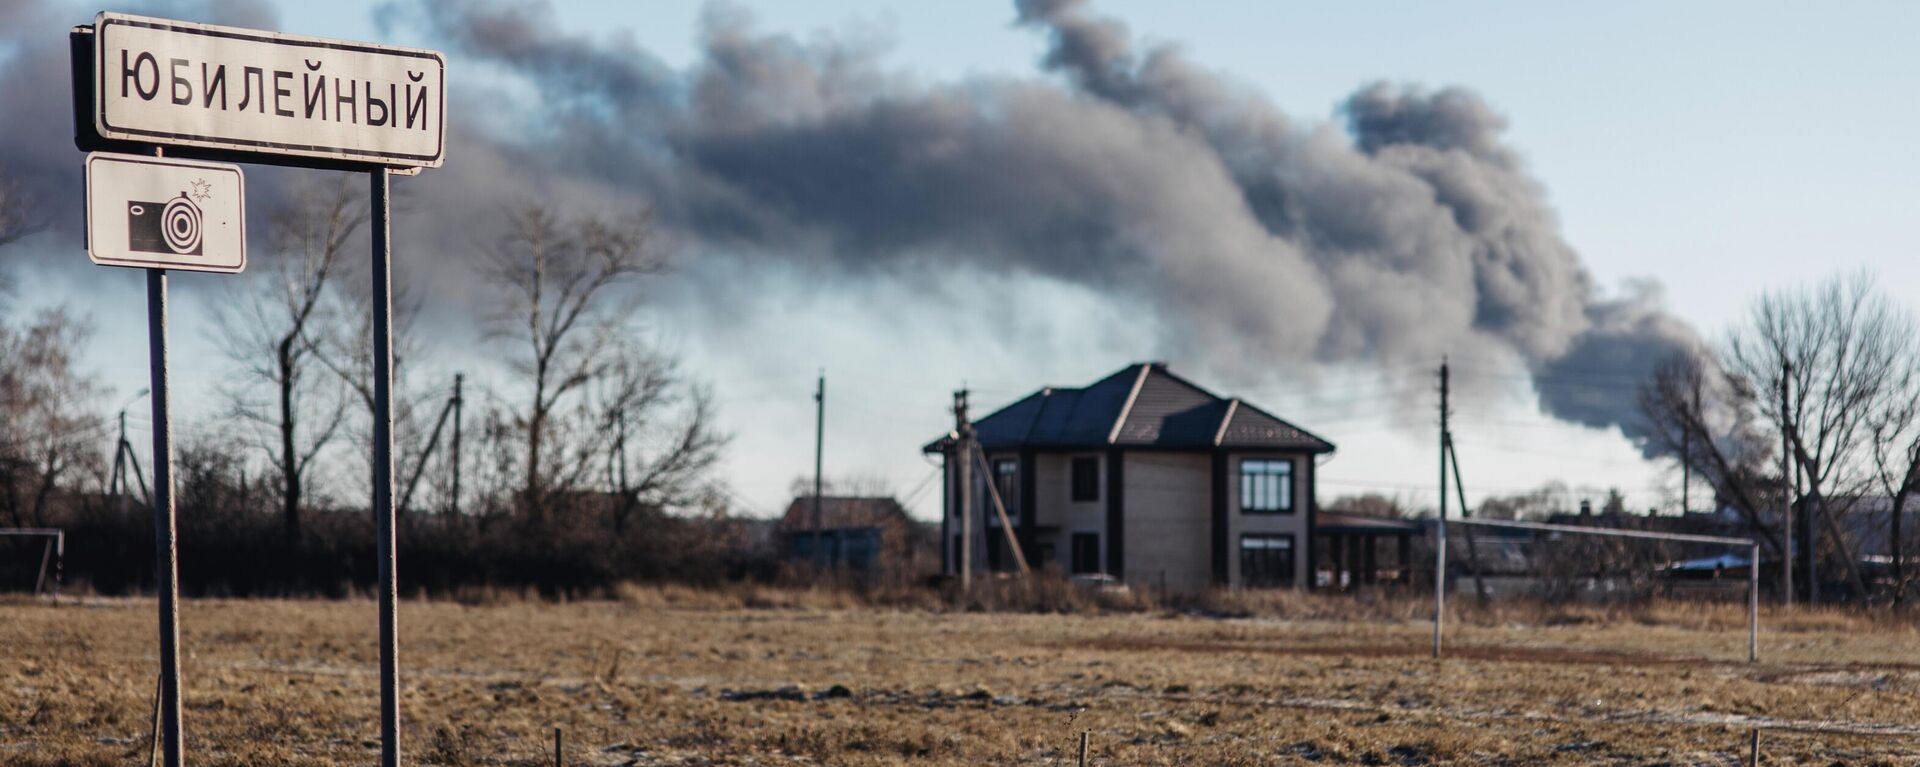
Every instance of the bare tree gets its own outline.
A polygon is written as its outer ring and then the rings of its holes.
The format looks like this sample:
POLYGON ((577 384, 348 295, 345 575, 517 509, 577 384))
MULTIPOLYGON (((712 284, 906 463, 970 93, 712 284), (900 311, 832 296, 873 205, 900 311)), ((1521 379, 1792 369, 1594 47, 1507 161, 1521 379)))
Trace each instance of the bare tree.
POLYGON ((53 497, 67 479, 90 469, 98 475, 103 458, 97 448, 106 423, 92 411, 100 389, 96 382, 76 368, 74 356, 92 334, 88 324, 59 307, 42 311, 28 323, 18 326, 0 317, 0 504, 13 525, 46 526, 53 497))
MULTIPOLYGON (((1395 519, 1410 518, 1412 506, 1407 498, 1400 494, 1389 495, 1376 492, 1370 492, 1362 494, 1342 496, 1334 499, 1324 506, 1324 510, 1328 512, 1378 518, 1395 519)), ((1486 517, 1484 500, 1478 513, 1482 518, 1486 517)))
POLYGON ((593 455, 603 448, 608 423, 580 411, 581 395, 592 382, 603 380, 616 371, 622 335, 631 333, 638 303, 620 288, 639 277, 658 272, 665 266, 649 246, 650 224, 645 216, 618 222, 590 217, 567 223, 539 205, 527 205, 509 212, 507 235, 490 251, 491 275, 504 299, 493 319, 493 333, 517 348, 511 365, 528 386, 525 404, 506 413, 523 438, 521 500, 532 520, 540 519, 550 490, 575 487, 591 467, 593 455))
MULTIPOLYGON (((1888 536, 1891 558, 1892 597, 1895 603, 1903 602, 1907 587, 1904 569, 1904 547, 1902 520, 1909 496, 1920 491, 1920 392, 1910 383, 1904 381, 1898 386, 1904 393, 1900 398, 1890 398, 1889 407, 1874 414, 1872 425, 1873 474, 1878 487, 1890 499, 1890 515, 1888 536)), ((1901 379, 1912 378, 1912 373, 1901 373, 1901 379)))
POLYGON ((1562 501, 1570 492, 1569 488, 1562 482, 1550 482, 1534 490, 1503 496, 1490 496, 1481 501, 1474 511, 1475 516, 1483 519, 1510 520, 1530 519, 1543 520, 1566 510, 1562 501))
POLYGON ((1804 498, 1813 522, 1821 528, 1831 552, 1815 550, 1827 559, 1838 559, 1842 570, 1862 596, 1867 592, 1851 544, 1836 520, 1871 482, 1868 457, 1873 409, 1882 402, 1912 342, 1912 321, 1903 310, 1875 289, 1871 275, 1860 273, 1826 280, 1816 286, 1769 292, 1752 304, 1748 326, 1729 337, 1724 355, 1727 367, 1758 391, 1779 392, 1784 376, 1789 394, 1785 403, 1777 396, 1758 396, 1762 414, 1788 442, 1791 460, 1805 483, 1804 498))
MULTIPOLYGON (((335 375, 360 406, 365 418, 355 430, 356 441, 371 443, 371 420, 374 409, 373 299, 365 270, 342 267, 334 274, 339 285, 327 291, 325 321, 306 336, 314 359, 335 375)), ((412 292, 400 287, 394 291, 392 311, 392 385, 394 400, 395 477, 406 477, 422 459, 423 448, 414 421, 420 397, 410 389, 407 374, 423 348, 415 331, 421 305, 412 292)), ((366 487, 371 487, 371 452, 366 452, 368 474, 366 487)))
POLYGON ((0 172, 0 248, 44 229, 46 225, 36 198, 30 193, 24 184, 0 172))
POLYGON ((1904 601, 1908 586, 1905 570, 1905 536, 1912 531, 1902 531, 1902 519, 1910 496, 1920 491, 1920 345, 1909 331, 1901 340, 1909 346, 1902 350, 1877 403, 1869 411, 1867 421, 1872 458, 1871 469, 1877 488, 1888 496, 1890 512, 1888 537, 1891 559, 1892 600, 1897 604, 1904 601))
POLYGON ((1730 375, 1703 351, 1698 355, 1681 355, 1660 365, 1639 392, 1640 407, 1654 448, 1683 462, 1715 489, 1716 496, 1740 513, 1749 528, 1777 557, 1784 553, 1784 543, 1767 522, 1765 509, 1778 508, 1785 493, 1784 482, 1769 470, 1778 454, 1772 450, 1775 443, 1760 428, 1755 390, 1742 378, 1730 375))
POLYGON ((273 258, 243 282, 246 294, 239 300, 222 304, 218 325, 223 335, 215 340, 245 375, 245 382, 226 390, 234 415, 261 428, 270 465, 278 479, 285 534, 289 545, 297 545, 301 537, 301 512, 315 460, 340 433, 346 419, 346 401, 339 391, 337 377, 317 367, 316 336, 328 323, 326 296, 356 233, 367 217, 366 203, 348 182, 340 181, 297 187, 289 203, 272 215, 270 233, 273 258), (270 391, 267 398, 258 397, 262 389, 270 391))
POLYGON ((623 534, 634 512, 644 507, 653 509, 686 508, 701 502, 708 493, 707 477, 727 439, 714 428, 711 395, 703 388, 683 381, 673 361, 629 343, 616 344, 599 410, 612 425, 611 440, 606 446, 610 486, 619 498, 613 510, 613 530, 623 534))
MULTIPOLYGON (((857 472, 834 476, 822 477, 821 494, 828 496, 870 497, 877 498, 898 497, 900 490, 897 484, 883 474, 867 472, 857 472)), ((809 473, 793 476, 788 483, 788 493, 795 498, 810 498, 814 492, 814 476, 809 473)))

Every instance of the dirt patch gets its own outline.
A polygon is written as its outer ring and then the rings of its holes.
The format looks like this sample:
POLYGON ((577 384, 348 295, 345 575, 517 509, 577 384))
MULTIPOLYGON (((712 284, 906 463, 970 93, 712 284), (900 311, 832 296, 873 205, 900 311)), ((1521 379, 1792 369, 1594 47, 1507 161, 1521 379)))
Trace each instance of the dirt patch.
MULTIPOLYGON (((1043 615, 856 609, 746 610, 610 603, 462 605, 402 602, 403 750, 446 764, 550 763, 552 727, 565 729, 569 763, 821 765, 1073 763, 1082 733, 1089 733, 1094 764, 1726 764, 1745 748, 1748 727, 1764 728, 1769 763, 1916 763, 1920 747, 1908 722, 1920 721, 1920 697, 1903 690, 1905 671, 1872 669, 1912 653, 1912 632, 1863 624, 1843 630, 1775 635, 1764 666, 1710 659, 1744 654, 1744 636, 1712 627, 1597 622, 1574 629, 1544 629, 1538 623, 1462 626, 1444 664, 1430 661, 1424 631, 1407 621, 1225 621, 1166 615, 1043 615)), ((377 754, 376 612, 368 602, 189 602, 183 604, 186 723, 194 763, 305 765, 364 763, 377 754)), ((144 759, 154 681, 150 602, 128 600, 140 609, 0 608, 0 764, 123 764, 144 759)))

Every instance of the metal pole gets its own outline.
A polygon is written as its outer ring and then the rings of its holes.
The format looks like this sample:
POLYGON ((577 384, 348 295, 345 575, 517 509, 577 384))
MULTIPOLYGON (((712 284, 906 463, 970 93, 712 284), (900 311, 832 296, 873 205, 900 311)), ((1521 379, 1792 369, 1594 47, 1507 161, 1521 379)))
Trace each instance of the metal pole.
POLYGON ((960 537, 959 568, 962 591, 970 591, 973 565, 972 492, 971 468, 972 464, 972 428, 968 418, 968 391, 963 389, 955 393, 956 443, 952 458, 957 465, 959 487, 960 537))
POLYGON ((815 578, 827 566, 826 547, 823 538, 823 480, 822 476, 824 435, 824 414, 825 378, 822 370, 817 381, 817 388, 814 398, 816 402, 816 455, 812 510, 812 543, 815 565, 815 578))
POLYGON ((147 273, 150 373, 153 432, 153 499, 152 510, 156 559, 156 589, 158 597, 161 680, 160 709, 163 762, 166 767, 181 767, 183 747, 180 719, 181 689, 178 646, 178 572, 174 484, 171 474, 170 394, 168 386, 168 337, 167 278, 165 270, 149 269, 147 273))
POLYGON ((384 168, 371 172, 372 243, 373 353, 374 370, 372 504, 379 552, 378 621, 380 665, 382 752, 382 767, 399 767, 400 761, 397 653, 397 570, 393 486, 391 277, 390 172, 384 168))
POLYGON ((40 596, 47 580, 48 572, 53 556, 55 540, 52 536, 48 536, 43 547, 43 556, 39 566, 33 593, 36 598, 40 596))
POLYGON ((463 374, 457 373, 455 379, 453 404, 454 410, 452 448, 453 469, 452 484, 452 510, 457 515, 461 509, 461 484, 463 397, 463 374))
POLYGON ((120 512, 123 516, 126 512, 126 499, 124 495, 124 491, 129 483, 126 481, 125 472, 127 468, 125 461, 126 432, 125 428, 126 412, 124 408, 119 412, 119 436, 115 448, 115 457, 110 482, 110 494, 118 496, 120 512))
POLYGON ((1783 605, 1790 607, 1794 602, 1793 557, 1795 533, 1793 523, 1793 488, 1791 478, 1791 455, 1788 418, 1788 381, 1792 367, 1790 362, 1783 365, 1780 389, 1782 455, 1781 460, 1781 479, 1783 500, 1781 584, 1783 605))
POLYGON ((1440 450, 1438 518, 1436 526, 1435 567, 1435 600, 1433 624, 1432 653, 1434 658, 1440 658, 1442 654, 1443 615, 1445 608, 1445 571, 1447 544, 1446 535, 1447 485, 1448 404, 1449 368, 1444 358, 1439 372, 1440 394, 1440 450))
POLYGON ((1749 662, 1757 662, 1757 633, 1760 573, 1759 563, 1760 547, 1756 542, 1750 549, 1749 588, 1749 662))
POLYGON ((64 564, 64 531, 56 533, 53 589, 52 594, 57 602, 63 580, 64 564))
POLYGON ((1432 649, 1434 659, 1440 658, 1442 653, 1442 631, 1446 597, 1445 588, 1446 556, 1447 548, 1446 523, 1443 518, 1436 524, 1435 593, 1435 602, 1432 649))

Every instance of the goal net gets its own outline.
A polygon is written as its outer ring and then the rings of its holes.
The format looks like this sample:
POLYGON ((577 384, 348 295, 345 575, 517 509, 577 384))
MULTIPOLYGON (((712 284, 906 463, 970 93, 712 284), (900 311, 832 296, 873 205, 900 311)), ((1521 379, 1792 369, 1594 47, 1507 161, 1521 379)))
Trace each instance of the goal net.
POLYGON ((1647 530, 1487 519, 1449 519, 1436 527, 1434 657, 1443 655, 1447 601, 1463 599, 1484 603, 1494 600, 1530 599, 1546 603, 1611 603, 1657 598, 1714 600, 1747 603, 1748 660, 1757 660, 1757 620, 1759 573, 1759 544, 1751 539, 1647 530))
POLYGON ((30 593, 36 596, 45 595, 58 596, 64 552, 64 533, 61 529, 39 528, 0 528, 0 593, 30 593))

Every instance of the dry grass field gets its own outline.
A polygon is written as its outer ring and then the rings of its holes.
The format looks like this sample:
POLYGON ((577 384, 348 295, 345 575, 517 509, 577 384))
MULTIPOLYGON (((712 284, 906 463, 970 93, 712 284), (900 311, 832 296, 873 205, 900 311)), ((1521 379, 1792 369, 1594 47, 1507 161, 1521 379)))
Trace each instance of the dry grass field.
MULTIPOLYGON (((1743 614, 1735 608, 1670 606, 1618 612, 1470 612, 1451 636, 1456 655, 1435 663, 1418 601, 1356 607, 1333 598, 1286 597, 1243 619, 1167 613, 1011 614, 854 606, 832 596, 784 593, 718 595, 631 588, 622 600, 574 604, 406 602, 401 608, 405 749, 410 762, 426 764, 550 764, 553 727, 564 729, 568 764, 1072 764, 1080 731, 1089 731, 1093 764, 1744 764, 1749 726, 1765 727, 1766 764, 1912 764, 1920 758, 1920 644, 1911 625, 1830 614, 1763 616, 1762 663, 1746 664, 1743 614)), ((377 755, 374 611, 370 602, 193 601, 183 611, 189 762, 196 765, 371 764, 377 755)), ((150 601, 105 600, 54 606, 26 603, 0 604, 0 764, 140 764, 147 756, 156 665, 150 601)))

